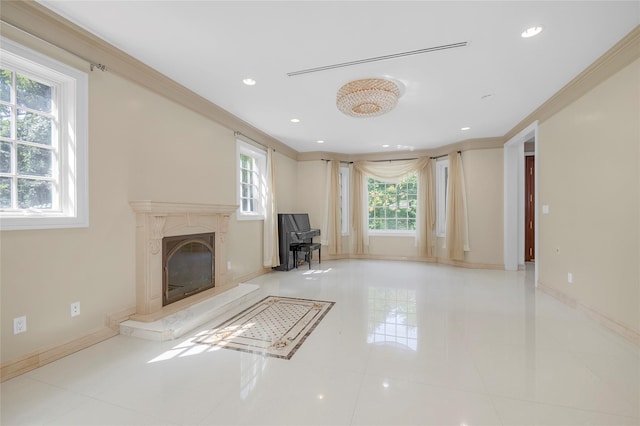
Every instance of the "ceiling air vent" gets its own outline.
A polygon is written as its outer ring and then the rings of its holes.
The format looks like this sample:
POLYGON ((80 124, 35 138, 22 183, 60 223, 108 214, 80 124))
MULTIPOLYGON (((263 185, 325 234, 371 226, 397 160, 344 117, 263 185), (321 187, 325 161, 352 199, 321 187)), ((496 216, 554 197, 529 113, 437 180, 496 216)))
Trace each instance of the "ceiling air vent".
POLYGON ((333 69, 368 63, 392 59, 426 53, 463 47, 467 46, 468 42, 461 42, 445 45, 432 47, 416 50, 403 52, 381 56, 330 65, 307 69, 286 73, 290 77, 333 69))

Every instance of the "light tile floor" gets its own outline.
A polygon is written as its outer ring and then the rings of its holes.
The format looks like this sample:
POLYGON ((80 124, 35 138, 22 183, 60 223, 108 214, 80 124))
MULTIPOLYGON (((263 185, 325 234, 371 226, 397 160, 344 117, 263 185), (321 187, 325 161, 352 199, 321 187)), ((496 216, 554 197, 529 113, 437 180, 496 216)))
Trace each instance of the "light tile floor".
POLYGON ((190 336, 223 320, 219 318, 178 340, 160 343, 121 335, 1 384, 1 425, 232 425, 236 424, 453 425, 640 425, 640 349, 572 309, 533 288, 531 273, 475 270, 420 263, 352 260, 323 262, 313 268, 267 274, 251 281, 261 286, 255 297, 235 312, 270 294, 336 301, 335 305, 290 361, 190 343, 190 336))

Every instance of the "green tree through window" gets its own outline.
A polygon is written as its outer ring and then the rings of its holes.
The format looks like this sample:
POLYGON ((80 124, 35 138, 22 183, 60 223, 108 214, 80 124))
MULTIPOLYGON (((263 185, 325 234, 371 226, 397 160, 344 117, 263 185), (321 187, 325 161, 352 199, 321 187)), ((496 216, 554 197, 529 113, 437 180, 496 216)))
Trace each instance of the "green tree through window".
POLYGON ((391 183, 379 181, 372 178, 368 178, 369 212, 368 228, 371 230, 416 231, 417 186, 417 174, 412 174, 405 178, 399 183, 391 183))
POLYGON ((54 164, 57 153, 57 148, 54 136, 54 124, 56 117, 52 110, 53 100, 53 87, 44 84, 7 69, 0 69, 0 208, 11 209, 49 209, 53 208, 54 186, 57 178, 54 174, 54 164))

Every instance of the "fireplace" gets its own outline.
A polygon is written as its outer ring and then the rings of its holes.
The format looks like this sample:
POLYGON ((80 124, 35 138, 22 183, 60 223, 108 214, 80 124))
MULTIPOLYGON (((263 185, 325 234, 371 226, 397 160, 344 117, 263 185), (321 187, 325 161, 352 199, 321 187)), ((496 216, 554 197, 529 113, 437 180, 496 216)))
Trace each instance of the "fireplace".
POLYGON ((167 305, 203 291, 215 287, 215 233, 198 234, 168 237, 163 237, 163 306, 167 305))
POLYGON ((136 313, 130 318, 140 321, 154 321, 198 301, 228 290, 238 285, 228 281, 227 266, 227 234, 230 215, 236 212, 237 205, 224 205, 142 201, 131 201, 130 204, 136 213, 136 313), (173 274, 169 279, 166 289, 162 284, 167 279, 165 269, 167 258, 171 269, 175 266, 178 275, 182 275, 184 282, 174 281, 173 274), (189 268, 184 265, 199 260, 189 268), (179 286, 183 286, 184 291, 178 290, 179 286))

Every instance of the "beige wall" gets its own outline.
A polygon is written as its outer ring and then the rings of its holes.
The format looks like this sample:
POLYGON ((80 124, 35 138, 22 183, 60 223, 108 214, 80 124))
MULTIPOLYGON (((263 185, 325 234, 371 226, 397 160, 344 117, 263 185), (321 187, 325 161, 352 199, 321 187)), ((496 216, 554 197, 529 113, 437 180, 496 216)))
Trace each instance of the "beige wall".
POLYGON ((276 152, 275 158, 276 172, 276 182, 277 208, 278 212, 292 212, 296 210, 298 187, 298 165, 297 161, 276 152))
POLYGON ((567 107, 540 125, 538 147, 539 187, 539 206, 548 205, 551 213, 539 216, 539 282, 561 293, 608 318, 636 332, 640 331, 640 274, 638 268, 640 256, 640 214, 639 210, 640 190, 639 168, 640 126, 640 60, 636 60, 567 107), (568 272, 573 273, 573 284, 566 283, 568 272))
POLYGON ((474 264, 503 265, 503 215, 504 211, 503 192, 503 149, 467 150, 462 153, 466 187, 470 251, 465 254, 465 261, 474 264))
MULTIPOLYGON (((294 212, 305 212, 309 214, 310 223, 312 228, 321 228, 323 223, 324 214, 326 202, 326 172, 327 162, 322 160, 314 161, 302 161, 297 164, 297 194, 294 206, 294 212)), ((285 212, 281 208, 280 212, 285 212)))
MULTIPOLYGON (((144 89, 110 72, 89 72, 90 113, 89 118, 90 227, 82 229, 12 231, 0 233, 2 254, 0 262, 2 343, 1 361, 12 360, 28 353, 76 339, 104 327, 106 315, 135 306, 135 218, 128 201, 143 200, 224 204, 236 204, 235 181, 235 140, 233 131, 144 89), (27 315, 28 332, 13 336, 12 319, 22 315, 27 315), (70 302, 81 302, 81 316, 70 318, 70 302)), ((234 218, 229 225, 229 259, 232 263, 231 279, 262 270, 262 222, 236 222, 234 218)), ((4 26, 2 34, 87 71, 88 65, 47 45, 13 32, 4 26)))

